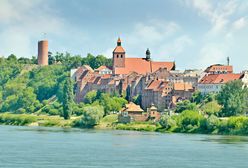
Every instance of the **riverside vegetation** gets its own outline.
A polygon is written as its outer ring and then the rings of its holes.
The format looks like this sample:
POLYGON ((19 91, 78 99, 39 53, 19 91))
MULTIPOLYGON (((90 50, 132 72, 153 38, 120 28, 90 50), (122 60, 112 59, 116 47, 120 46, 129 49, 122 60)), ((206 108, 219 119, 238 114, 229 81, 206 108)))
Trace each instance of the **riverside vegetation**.
MULTIPOLYGON (((127 103, 126 99, 115 94, 111 95, 97 91, 92 91, 87 94, 84 102, 77 104, 73 101, 73 92, 75 85, 69 78, 69 70, 84 64, 89 64, 92 68, 96 68, 102 65, 111 65, 111 59, 108 59, 103 56, 94 56, 90 54, 86 57, 76 56, 72 56, 68 53, 64 54, 61 53, 49 54, 49 66, 40 67, 36 65, 37 60, 33 57, 32 59, 24 58, 17 59, 15 55, 11 55, 7 58, 0 58, 0 124, 17 125, 61 126, 61 127, 100 128, 118 129, 144 131, 174 132, 191 133, 223 134, 242 135, 248 135, 248 117, 245 116, 248 109, 248 90, 241 81, 234 81, 226 84, 218 94, 214 94, 202 95, 198 92, 194 93, 192 99, 179 102, 174 110, 174 115, 169 116, 165 111, 159 122, 137 122, 126 124, 122 124, 118 123, 116 112, 120 111, 123 106, 127 103)), ((133 98, 134 103, 140 103, 139 96, 133 98)))

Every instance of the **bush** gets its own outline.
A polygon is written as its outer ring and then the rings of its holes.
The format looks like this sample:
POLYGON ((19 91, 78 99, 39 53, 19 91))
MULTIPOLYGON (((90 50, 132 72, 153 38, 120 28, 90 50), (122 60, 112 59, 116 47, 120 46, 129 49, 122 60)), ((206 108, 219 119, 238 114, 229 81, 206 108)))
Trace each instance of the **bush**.
POLYGON ((196 132, 200 130, 200 129, 204 129, 205 125, 205 118, 196 111, 186 110, 185 110, 179 116, 178 115, 176 119, 178 127, 177 126, 177 131, 182 132, 196 132))
POLYGON ((220 120, 215 115, 211 115, 211 116, 207 118, 206 123, 207 131, 211 133, 213 132, 216 133, 218 132, 218 129, 220 124, 220 120))
POLYGON ((192 103, 188 100, 183 100, 185 101, 178 102, 176 106, 175 112, 178 113, 180 113, 186 110, 191 110, 196 111, 197 109, 197 107, 195 103, 192 103))
POLYGON ((169 115, 165 115, 161 116, 161 117, 159 121, 159 123, 162 127, 163 128, 167 129, 166 130, 176 127, 176 121, 172 119, 169 115))
POLYGON ((218 101, 212 101, 210 102, 209 102, 203 105, 201 108, 203 111, 205 113, 209 115, 213 115, 211 114, 215 115, 218 115, 219 111, 220 113, 221 107, 217 102, 218 101))
POLYGON ((35 116, 28 115, 24 114, 18 114, 2 113, 4 114, 0 114, 0 123, 8 125, 27 125, 33 122, 37 121, 37 117, 35 116))
POLYGON ((99 106, 87 106, 83 108, 83 114, 81 119, 75 121, 73 125, 76 127, 92 128, 93 127, 98 124, 99 124, 100 120, 103 118, 104 112, 103 107, 98 105, 99 106))

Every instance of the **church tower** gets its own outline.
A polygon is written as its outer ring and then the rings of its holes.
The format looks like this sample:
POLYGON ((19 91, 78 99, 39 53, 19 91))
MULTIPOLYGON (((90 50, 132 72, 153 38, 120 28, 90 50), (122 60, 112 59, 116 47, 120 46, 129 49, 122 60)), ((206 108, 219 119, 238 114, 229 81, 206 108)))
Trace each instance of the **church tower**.
POLYGON ((113 52, 113 70, 114 68, 125 67, 125 51, 121 45, 121 40, 122 39, 118 38, 117 43, 117 45, 113 52))

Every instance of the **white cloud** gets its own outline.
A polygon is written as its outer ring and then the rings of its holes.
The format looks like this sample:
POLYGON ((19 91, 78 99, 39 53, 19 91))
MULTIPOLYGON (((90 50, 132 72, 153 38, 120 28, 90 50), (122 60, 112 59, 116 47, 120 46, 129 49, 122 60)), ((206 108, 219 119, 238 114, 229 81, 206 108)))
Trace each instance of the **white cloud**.
POLYGON ((79 28, 67 23, 65 19, 59 16, 59 12, 52 8, 52 7, 48 1, 36 0, 29 1, 21 0, 0 0, 0 26, 5 28, 0 32, 0 39, 1 52, 6 56, 13 53, 20 57, 30 57, 37 54, 37 41, 44 38, 43 34, 46 33, 46 38, 50 39, 64 39, 59 41, 53 41, 54 43, 49 43, 49 48, 56 46, 56 49, 60 49, 60 51, 70 51, 70 49, 65 46, 71 46, 65 43, 71 40, 75 42, 74 46, 82 45, 82 41, 88 40, 88 35, 79 28), (80 42, 78 37, 80 37, 80 42))
POLYGON ((218 64, 216 63, 225 64, 225 59, 227 56, 227 50, 226 46, 218 43, 208 43, 210 44, 206 44, 200 51, 200 56, 197 60, 197 66, 202 67, 206 67, 212 64, 218 64))
POLYGON ((183 53, 184 50, 187 50, 187 47, 191 47, 189 46, 193 45, 193 41, 190 37, 186 35, 183 35, 178 37, 173 40, 171 40, 171 42, 163 44, 158 50, 159 51, 159 55, 163 55, 172 56, 174 57, 179 55, 183 53))
POLYGON ((229 17, 233 15, 236 11, 239 6, 239 5, 236 0, 224 1, 219 1, 199 0, 186 0, 186 4, 196 9, 199 15, 204 17, 210 22, 212 26, 209 32, 211 34, 217 34, 225 30, 228 26, 231 21, 229 17))
POLYGON ((166 22, 159 20, 150 20, 145 23, 141 22, 134 25, 134 30, 130 33, 127 36, 127 41, 128 41, 130 45, 135 45, 141 43, 143 43, 149 46, 153 46, 156 43, 158 43, 162 41, 166 38, 171 36, 177 32, 179 29, 180 31, 180 26, 174 22, 166 22))
POLYGON ((244 28, 247 24, 247 19, 244 17, 242 17, 240 18, 233 23, 233 27, 236 31, 237 30, 244 28))
POLYGON ((205 19, 208 21, 206 25, 209 25, 208 31, 202 32, 202 37, 200 37, 197 45, 198 49, 196 48, 194 54, 197 61, 197 67, 205 67, 211 64, 221 63, 225 65, 227 56, 234 56, 238 59, 238 52, 240 55, 240 50, 233 46, 242 46, 245 41, 242 34, 247 33, 247 30, 244 28, 247 27, 247 15, 248 5, 247 1, 237 0, 222 1, 206 0, 185 0, 186 4, 192 9, 197 12, 200 17, 205 19), (239 32, 242 28, 242 33, 239 32))

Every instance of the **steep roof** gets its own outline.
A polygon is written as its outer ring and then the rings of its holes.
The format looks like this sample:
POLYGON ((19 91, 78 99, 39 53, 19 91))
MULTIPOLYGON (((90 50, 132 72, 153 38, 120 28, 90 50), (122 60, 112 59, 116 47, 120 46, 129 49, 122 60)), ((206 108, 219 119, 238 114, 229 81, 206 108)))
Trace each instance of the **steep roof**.
POLYGON ((94 70, 99 71, 106 69, 112 70, 112 67, 103 65, 101 66, 94 70))
POLYGON ((118 53, 125 53, 125 51, 123 47, 121 46, 116 46, 116 47, 113 52, 118 53))
POLYGON ((241 74, 235 74, 232 73, 228 74, 214 74, 206 75, 200 80, 199 84, 220 84, 224 83, 223 84, 233 80, 236 80, 240 78, 241 76, 241 74))
POLYGON ((142 114, 143 110, 143 108, 142 110, 140 106, 135 104, 136 103, 131 102, 128 104, 126 104, 125 108, 121 111, 134 112, 141 112, 142 114))
POLYGON ((165 89, 167 87, 168 83, 167 81, 156 80, 152 80, 147 86, 145 89, 147 90, 151 90, 158 91, 165 89))
POLYGON ((125 58, 125 67, 116 67, 115 70, 115 74, 127 74, 133 71, 139 73, 137 74, 141 74, 146 75, 144 74, 154 72, 156 71, 160 68, 167 68, 168 71, 174 69, 175 64, 173 63, 175 62, 159 62, 149 61, 143 58, 125 58))

